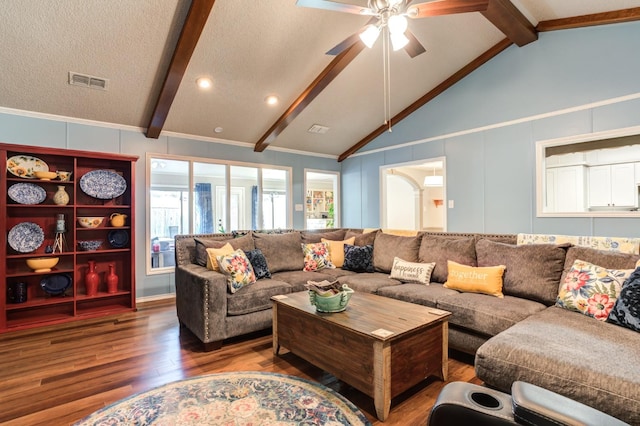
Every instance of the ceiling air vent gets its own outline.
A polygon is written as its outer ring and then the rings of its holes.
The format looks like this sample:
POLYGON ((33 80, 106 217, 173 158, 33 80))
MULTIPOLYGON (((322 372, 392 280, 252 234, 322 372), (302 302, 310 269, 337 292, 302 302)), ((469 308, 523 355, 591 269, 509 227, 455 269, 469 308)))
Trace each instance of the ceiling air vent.
POLYGON ((69 84, 72 85, 95 89, 100 90, 107 90, 108 79, 87 75, 73 72, 69 72, 69 84))
POLYGON ((329 127, 324 126, 317 124, 313 124, 308 130, 309 133, 322 134, 326 134, 329 129, 329 127))

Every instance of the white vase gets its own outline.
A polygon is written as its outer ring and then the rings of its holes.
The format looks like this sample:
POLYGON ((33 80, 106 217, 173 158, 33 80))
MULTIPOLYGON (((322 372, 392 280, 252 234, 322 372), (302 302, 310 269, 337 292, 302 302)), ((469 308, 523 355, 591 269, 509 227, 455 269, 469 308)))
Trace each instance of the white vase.
POLYGON ((54 194, 53 198, 53 202, 57 205, 66 205, 68 204, 70 199, 68 194, 65 189, 65 186, 61 185, 59 186, 58 187, 58 191, 54 194))

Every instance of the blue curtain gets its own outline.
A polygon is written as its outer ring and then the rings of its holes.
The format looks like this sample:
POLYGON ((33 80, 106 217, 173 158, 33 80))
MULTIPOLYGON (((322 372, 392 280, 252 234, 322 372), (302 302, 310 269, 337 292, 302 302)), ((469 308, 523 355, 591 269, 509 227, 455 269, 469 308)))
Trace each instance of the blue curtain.
POLYGON ((252 229, 254 230, 258 229, 258 187, 256 186, 252 186, 252 210, 251 214, 252 220, 252 229))
POLYGON ((195 183, 195 206, 196 210, 195 225, 195 232, 203 234, 212 233, 214 232, 212 204, 212 191, 210 183, 195 183))

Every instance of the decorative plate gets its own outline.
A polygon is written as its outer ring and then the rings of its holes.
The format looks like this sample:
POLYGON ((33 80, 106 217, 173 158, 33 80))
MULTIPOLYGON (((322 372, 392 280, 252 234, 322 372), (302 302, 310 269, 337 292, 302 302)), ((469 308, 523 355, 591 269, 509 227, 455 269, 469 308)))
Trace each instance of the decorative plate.
POLYGON ((54 275, 50 275, 42 279, 40 284, 42 289, 47 293, 51 295, 60 295, 64 293, 70 287, 72 283, 72 279, 70 275, 66 274, 58 274, 54 275))
POLYGON ((18 183, 11 186, 8 190, 9 197, 14 201, 21 204, 28 204, 30 205, 42 203, 46 198, 46 191, 38 185, 29 183, 18 183))
POLYGON ((109 244, 115 248, 122 248, 127 245, 129 241, 129 237, 127 231, 123 230, 112 230, 107 234, 109 244))
POLYGON ((121 195, 126 191, 127 187, 125 179, 115 172, 108 170, 92 170, 81 177, 79 182, 82 190, 89 196, 100 199, 112 199, 121 195))
POLYGON ((44 240, 44 232, 38 224, 31 222, 23 222, 14 226, 8 233, 8 243, 14 250, 23 253, 29 253, 39 248, 42 244, 44 240))
POLYGON ((43 161, 35 157, 24 155, 17 155, 7 159, 7 170, 13 175, 24 178, 35 178, 35 171, 49 171, 49 166, 43 161))

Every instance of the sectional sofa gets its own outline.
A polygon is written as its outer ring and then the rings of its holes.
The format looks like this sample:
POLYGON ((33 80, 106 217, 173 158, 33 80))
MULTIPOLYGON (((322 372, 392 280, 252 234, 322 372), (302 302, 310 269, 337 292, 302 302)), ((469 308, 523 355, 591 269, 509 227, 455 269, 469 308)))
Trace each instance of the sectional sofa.
MULTIPOLYGON (((605 239, 591 248, 546 238, 539 241, 519 241, 518 235, 496 235, 469 233, 419 233, 415 235, 395 235, 380 231, 364 232, 360 229, 336 229, 324 231, 238 232, 230 234, 176 235, 176 297, 177 313, 181 326, 191 331, 205 344, 205 350, 218 349, 224 339, 271 327, 271 296, 304 290, 306 281, 338 280, 355 290, 434 307, 452 312, 449 322, 449 347, 475 356, 476 375, 488 386, 507 392, 516 380, 532 383, 591 406, 631 424, 640 424, 640 332, 600 320, 569 309, 575 306, 556 305, 559 289, 577 260, 613 270, 632 271, 640 259, 639 254, 618 253, 618 242, 605 239), (256 267, 269 276, 230 293, 226 275, 206 268, 207 248, 219 248, 227 243, 246 252, 261 252, 267 264, 256 267), (307 272, 301 245, 318 243, 324 239, 332 250, 343 248, 341 241, 358 248, 357 253, 369 253, 370 257, 353 270, 332 267, 307 272), (502 267, 502 297, 449 287, 449 262, 476 267, 502 267), (429 285, 391 278, 396 258, 430 266, 429 285)), ((344 261, 349 268, 353 259, 349 257, 344 261)))

